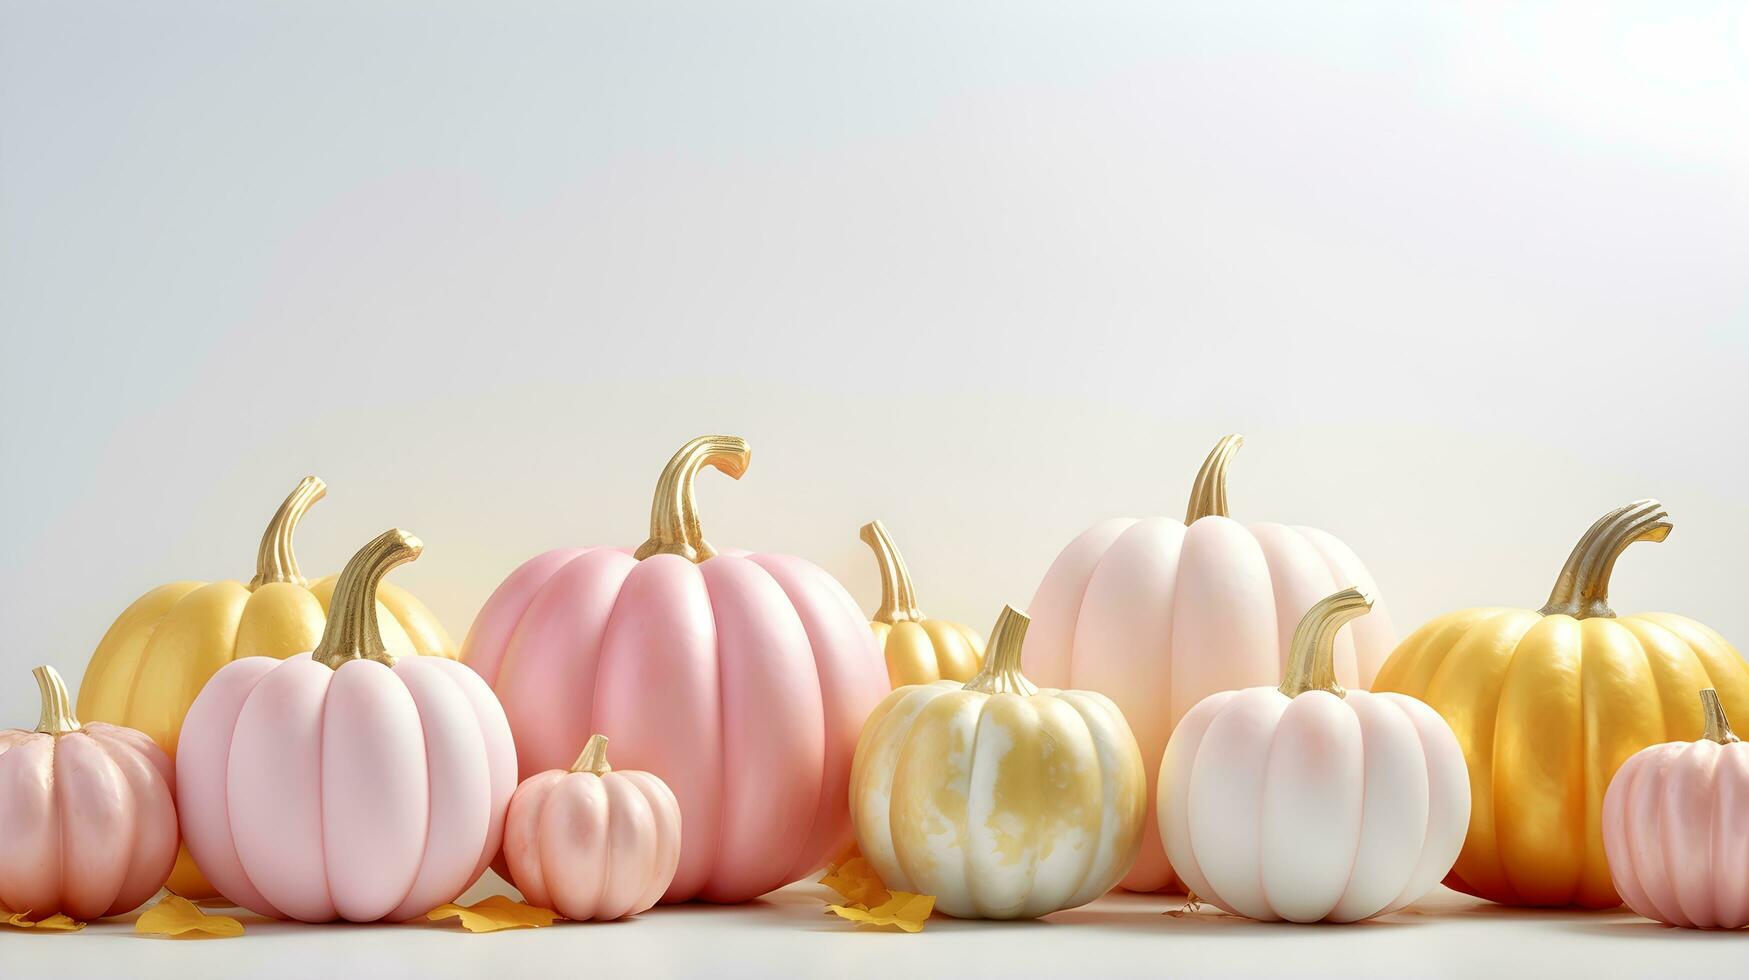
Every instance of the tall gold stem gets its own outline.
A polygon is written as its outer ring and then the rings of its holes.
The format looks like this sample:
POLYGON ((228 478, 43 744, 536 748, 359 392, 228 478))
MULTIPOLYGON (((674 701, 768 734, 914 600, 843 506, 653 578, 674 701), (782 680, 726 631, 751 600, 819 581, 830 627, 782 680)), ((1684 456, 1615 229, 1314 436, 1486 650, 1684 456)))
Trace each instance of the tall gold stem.
POLYGON ((422 541, 402 529, 393 529, 383 533, 364 546, 347 562, 339 576, 330 600, 329 616, 321 639, 312 656, 315 661, 336 670, 349 660, 371 660, 392 666, 396 658, 387 651, 380 634, 377 607, 378 585, 391 569, 415 559, 422 553, 422 541))
POLYGON ((1039 689, 1021 673, 1023 640, 1031 619, 1011 606, 1005 606, 993 627, 986 650, 985 660, 979 672, 964 685, 964 690, 993 694, 1006 693, 1027 696, 1037 694, 1039 689))
POLYGON ((1628 545, 1638 541, 1662 542, 1673 528, 1660 501, 1648 498, 1620 507, 1596 521, 1585 533, 1574 548, 1561 571, 1546 604, 1540 611, 1542 615, 1567 615, 1577 619, 1599 617, 1612 619, 1615 615, 1608 602, 1610 579, 1617 560, 1628 545))
POLYGON ((1374 601, 1372 597, 1353 587, 1329 596, 1313 605, 1301 619, 1292 638, 1283 680, 1278 690, 1290 699, 1312 690, 1321 690, 1343 698, 1347 693, 1337 682, 1334 669, 1334 644, 1337 633, 1348 622, 1370 611, 1374 601))
POLYGON ((603 777, 612 771, 607 759, 608 738, 600 734, 594 734, 590 738, 579 756, 569 771, 573 773, 588 772, 603 777))
POLYGON ((1726 744, 1741 741, 1732 731, 1716 690, 1708 687, 1699 692, 1703 710, 1704 724, 1703 738, 1722 744, 1726 744))
POLYGON ((891 625, 901 622, 922 620, 924 616, 917 607, 912 580, 905 562, 882 522, 877 520, 861 527, 860 537, 874 552, 879 569, 882 594, 880 607, 870 620, 891 625))
POLYGON ((1187 526, 1204 517, 1213 516, 1228 516, 1227 483, 1227 470, 1233 456, 1243 444, 1243 438, 1235 433, 1222 437, 1203 463, 1194 482, 1185 520, 1187 526))
POLYGON ((41 699, 41 712, 35 732, 57 736, 80 730, 82 726, 75 716, 72 702, 63 679, 52 666, 43 665, 34 668, 32 672, 39 688, 41 699))
POLYGON ((634 557, 640 560, 659 554, 676 554, 696 563, 714 556, 715 552, 703 538, 696 509, 694 486, 695 477, 703 467, 710 466, 737 480, 744 474, 750 462, 750 449, 744 438, 708 434, 689 441, 672 457, 659 478, 652 508, 650 537, 636 550, 634 557))
POLYGON ((248 585, 251 590, 270 583, 291 583, 306 588, 308 583, 301 573, 293 549, 293 535, 299 522, 312 505, 324 497, 327 489, 323 481, 313 475, 304 477, 284 501, 268 525, 260 542, 255 576, 248 585))

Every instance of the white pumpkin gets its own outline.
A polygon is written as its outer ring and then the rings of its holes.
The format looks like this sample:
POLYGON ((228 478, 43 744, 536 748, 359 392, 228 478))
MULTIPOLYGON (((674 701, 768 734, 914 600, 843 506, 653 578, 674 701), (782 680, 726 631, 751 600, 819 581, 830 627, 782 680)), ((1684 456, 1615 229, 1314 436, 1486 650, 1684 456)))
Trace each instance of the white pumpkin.
POLYGON ((1333 639, 1343 624, 1367 611, 1372 600, 1351 588, 1314 605, 1297 627, 1283 684, 1215 694, 1196 705, 1180 723, 1166 750, 1159 777, 1159 830, 1173 866, 1196 897, 1235 914, 1266 920, 1350 922, 1388 913, 1410 904, 1436 885, 1453 866, 1466 835, 1471 803, 1467 768, 1456 738, 1442 718, 1428 705, 1406 695, 1342 690, 1332 669, 1333 639))
POLYGON ((861 851, 890 889, 936 896, 935 909, 961 918, 1029 918, 1088 903, 1110 889, 1134 862, 1146 809, 1146 778, 1139 750, 1124 718, 1109 699, 1095 692, 1039 690, 1018 670, 1027 617, 1007 606, 995 624, 982 670, 965 685, 950 681, 899 687, 873 711, 862 730, 851 775, 852 817, 861 851))
MULTIPOLYGON (((1112 519, 1095 525, 1066 547, 1048 570, 1028 610, 1035 620, 1024 651, 1024 668, 1039 684, 1099 691, 1113 698, 1133 728, 1152 779, 1174 727, 1194 704, 1215 692, 1275 683, 1281 675, 1295 626, 1314 602, 1350 584, 1377 596, 1373 580, 1354 553, 1332 535, 1312 528, 1270 523, 1242 524, 1227 517, 1226 467, 1244 440, 1231 434, 1219 442, 1198 473, 1184 522, 1168 517, 1112 519)), ((1344 685, 1367 687, 1397 643, 1394 630, 1380 603, 1371 615, 1337 635, 1334 653, 1336 676, 1344 685)), ((1134 891, 1171 890, 1178 884, 1155 832, 1151 813, 1138 861, 1121 886, 1134 891)))

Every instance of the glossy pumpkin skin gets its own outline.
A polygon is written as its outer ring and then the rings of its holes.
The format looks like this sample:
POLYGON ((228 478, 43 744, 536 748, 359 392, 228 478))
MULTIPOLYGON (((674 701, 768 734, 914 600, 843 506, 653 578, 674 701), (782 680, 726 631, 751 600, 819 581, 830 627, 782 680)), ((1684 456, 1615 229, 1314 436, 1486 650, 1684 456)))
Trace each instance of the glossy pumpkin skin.
POLYGON ((60 913, 82 921, 129 912, 150 898, 165 883, 175 859, 179 839, 173 797, 174 775, 169 758, 141 732, 102 723, 78 724, 72 717, 64 686, 50 668, 37 668, 48 699, 51 681, 68 724, 56 727, 45 710, 45 731, 0 730, 0 907, 41 918, 60 913))
MULTIPOLYGON (((1445 884, 1455 889, 1507 905, 1611 908, 1621 903, 1606 860, 1601 817, 1605 792, 1620 765, 1643 747, 1694 734, 1703 723, 1695 692, 1712 686, 1730 713, 1749 718, 1749 667, 1720 635, 1694 620, 1664 612, 1615 617, 1600 600, 1603 612, 1595 615, 1502 608, 1471 609, 1440 616, 1409 635, 1380 671, 1373 690, 1404 693, 1431 705, 1450 725, 1467 759, 1474 805, 1465 846, 1445 884)), ((1595 524, 1592 532, 1623 510, 1595 524)))
POLYGON ((884 655, 891 687, 931 683, 938 680, 967 681, 977 674, 983 662, 984 638, 975 630, 960 623, 926 617, 917 607, 909 571, 882 522, 876 521, 864 526, 860 538, 874 550, 881 571, 882 603, 870 620, 877 644, 884 655))
MULTIPOLYGON (((992 637, 990 664, 968 684, 944 681, 895 689, 870 715, 859 743, 851 783, 851 804, 859 847, 889 889, 934 895, 936 910, 961 918, 1030 918, 1088 903, 1108 891, 1129 868, 1139 845, 1146 806, 1142 758, 1122 716, 1109 699, 1094 692, 1039 690, 1019 675, 1019 637, 1003 658, 1005 624, 1000 620, 992 637)), ((1007 609, 1004 620, 1024 626, 1024 617, 1007 609)))
POLYGON ((511 881, 530 904, 552 910, 571 920, 612 920, 643 912, 653 906, 667 889, 678 867, 681 843, 681 815, 677 799, 662 780, 648 772, 608 769, 604 754, 598 767, 587 760, 594 743, 570 770, 549 770, 524 780, 511 800, 505 826, 504 855, 511 881))
MULTIPOLYGON (((1025 671, 1042 685, 1100 691, 1115 700, 1133 729, 1149 770, 1151 802, 1159 763, 1174 728, 1198 701, 1218 692, 1278 682, 1295 626, 1314 602, 1349 585, 1378 596, 1376 584, 1353 551, 1323 530, 1270 523, 1242 524, 1225 516, 1225 466, 1239 440, 1230 435, 1214 450, 1199 476, 1187 524, 1171 518, 1111 519, 1095 525, 1067 546, 1048 570, 1029 607, 1034 623, 1027 637, 1025 671)), ((1397 640, 1388 614, 1379 600, 1373 613, 1351 624, 1336 638, 1336 673, 1344 687, 1365 688, 1397 640)), ((1140 856, 1121 887, 1139 892, 1182 889, 1158 838, 1156 813, 1150 813, 1140 856)))

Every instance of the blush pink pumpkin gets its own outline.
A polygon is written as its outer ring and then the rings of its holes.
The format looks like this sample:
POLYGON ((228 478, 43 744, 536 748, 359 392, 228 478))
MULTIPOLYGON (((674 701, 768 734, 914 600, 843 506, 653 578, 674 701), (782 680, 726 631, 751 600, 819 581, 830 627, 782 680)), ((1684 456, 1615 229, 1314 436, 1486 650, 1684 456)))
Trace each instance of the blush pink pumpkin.
MULTIPOLYGON (((1041 686, 1094 690, 1112 697, 1129 721, 1144 757, 1153 801, 1158 765, 1175 726, 1199 700, 1221 691, 1274 684, 1280 677, 1296 624, 1313 604, 1338 589, 1353 585, 1376 597, 1377 586, 1354 553, 1334 537, 1316 529, 1270 523, 1244 525, 1227 517, 1226 470, 1243 439, 1229 434, 1212 451, 1198 474, 1184 523, 1170 518, 1112 519, 1093 526, 1065 548, 1047 572, 1028 609, 1033 620, 1024 651, 1025 672, 1041 686)), ((1334 651, 1336 675, 1346 687, 1367 687, 1397 640, 1381 601, 1371 613, 1339 634, 1334 651)), ((1139 892, 1182 888, 1165 855, 1151 811, 1139 857, 1120 887, 1139 892)))
POLYGON ((780 554, 717 553, 701 536, 692 485, 705 465, 739 479, 750 459, 744 439, 709 435, 689 442, 672 457, 657 486, 650 539, 634 552, 613 548, 564 549, 536 556, 512 573, 483 606, 464 644, 462 659, 490 683, 506 708, 524 775, 569 766, 593 731, 610 736, 623 763, 658 774, 676 794, 686 826, 677 872, 662 901, 743 902, 819 869, 849 838, 848 775, 861 724, 888 689, 883 659, 857 605, 838 582, 806 560, 780 554))
POLYGON ((1749 747, 1732 733, 1715 689, 1700 691, 1706 722, 1702 739, 1694 742, 1668 742, 1646 748, 1627 759, 1610 782, 1603 801, 1603 840, 1612 883, 1627 905, 1641 915, 1678 927, 1733 930, 1749 924, 1749 823, 1744 816, 1749 806, 1749 747))
POLYGON ((594 735, 569 770, 551 770, 531 776, 520 785, 510 803, 505 829, 504 856, 512 882, 529 902, 574 920, 611 920, 643 912, 654 905, 670 885, 678 866, 681 844, 681 814, 675 795, 659 778, 648 772, 612 769, 606 758, 607 737, 594 735))
POLYGON ((103 723, 79 724, 63 681, 53 668, 41 665, 33 671, 42 694, 42 714, 35 731, 0 730, 0 908, 39 919, 60 913, 84 921, 131 911, 152 896, 167 881, 178 850, 173 771, 168 756, 140 731, 103 723))
POLYGON ((377 625, 376 585, 388 570, 419 555, 419 540, 397 529, 375 539, 350 560, 338 579, 326 628, 316 651, 283 660, 255 656, 234 661, 214 675, 191 706, 179 738, 176 762, 183 833, 192 856, 221 894, 260 914, 311 922, 409 920, 457 897, 479 877, 499 848, 505 811, 516 783, 516 757, 508 725, 490 689, 462 664, 435 657, 394 658, 384 647, 377 625))

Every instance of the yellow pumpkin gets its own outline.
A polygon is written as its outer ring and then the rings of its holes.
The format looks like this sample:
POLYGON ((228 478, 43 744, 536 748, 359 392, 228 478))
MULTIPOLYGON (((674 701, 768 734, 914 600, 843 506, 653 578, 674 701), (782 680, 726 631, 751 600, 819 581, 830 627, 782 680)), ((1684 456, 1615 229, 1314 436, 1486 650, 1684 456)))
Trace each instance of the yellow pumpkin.
POLYGON ((1691 738, 1704 724, 1696 691, 1715 687, 1728 712, 1749 718, 1749 666, 1720 634, 1693 620, 1666 612, 1615 616, 1608 603, 1609 578, 1619 554, 1633 541, 1663 541, 1672 527, 1656 500, 1641 500, 1597 520, 1575 547, 1542 610, 1480 607, 1436 617, 1404 640, 1383 665, 1372 688, 1418 697, 1447 719, 1465 753, 1474 801, 1464 847, 1446 883, 1455 889, 1508 905, 1611 907, 1621 904, 1606 863, 1601 823, 1603 795, 1617 769, 1634 753, 1652 744, 1691 738))
POLYGON ((884 655, 892 687, 928 683, 940 680, 968 681, 977 674, 983 663, 984 639, 977 631, 956 622, 926 618, 918 608, 909 571, 883 523, 877 520, 862 527, 860 537, 874 552, 879 567, 882 595, 880 606, 871 618, 871 627, 884 655))
MULTIPOLYGON (((321 638, 336 575, 311 583, 302 576, 292 548, 292 534, 309 507, 325 495, 326 485, 313 475, 301 481, 276 512, 262 538, 252 581, 178 581, 153 589, 130 605, 106 632, 89 661, 78 692, 77 713, 83 720, 107 722, 140 730, 173 757, 185 714, 208 679, 228 662, 252 655, 282 659, 313 648, 321 638)), ((436 617, 412 594, 385 583, 377 593, 384 646, 398 656, 418 654, 457 658, 457 650, 436 617)), ((210 897, 215 894, 183 849, 167 887, 186 897, 210 897)))

